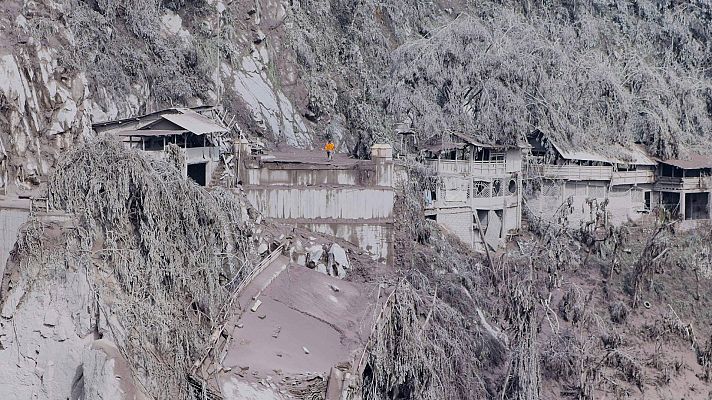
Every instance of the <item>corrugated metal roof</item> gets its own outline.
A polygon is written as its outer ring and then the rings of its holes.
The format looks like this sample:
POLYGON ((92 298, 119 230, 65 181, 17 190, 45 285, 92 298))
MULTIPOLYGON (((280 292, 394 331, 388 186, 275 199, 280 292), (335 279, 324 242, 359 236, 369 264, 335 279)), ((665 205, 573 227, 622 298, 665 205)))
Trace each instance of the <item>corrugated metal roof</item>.
POLYGON ((677 167, 683 169, 695 169, 712 168, 712 157, 708 156, 699 155, 695 155, 685 160, 678 159, 660 160, 661 163, 677 167))
POLYGON ((423 147, 424 150, 427 150, 433 153, 438 153, 442 151, 447 151, 457 149, 463 149, 468 145, 465 143, 438 143, 429 145, 423 147))
POLYGON ((630 147, 625 147, 618 144, 612 144, 607 147, 611 154, 616 154, 616 156, 609 156, 590 150, 579 150, 575 151, 567 149, 560 145, 555 141, 547 137, 550 142, 563 158, 570 160, 576 160, 602 162, 613 164, 628 164, 654 166, 657 163, 638 145, 634 145, 630 147))
POLYGON ((447 131, 447 133, 448 133, 460 139, 461 139, 467 143, 470 144, 480 147, 500 147, 502 146, 484 144, 473 137, 473 136, 469 135, 459 132, 451 131, 447 131))
POLYGON ((185 114, 163 114, 161 117, 197 135, 201 135, 211 133, 228 132, 228 130, 210 120, 210 119, 192 111, 188 112, 183 113, 185 114))
POLYGON ((613 163, 614 161, 602 155, 595 152, 587 151, 575 151, 566 149, 561 146, 554 141, 549 138, 547 138, 554 147, 559 154, 564 158, 570 160, 574 160, 591 161, 600 162, 613 163))
POLYGON ((139 121, 145 119, 149 119, 150 117, 154 117, 158 114, 175 113, 185 113, 186 110, 194 113, 198 114, 198 111, 206 111, 210 110, 214 107, 208 105, 204 106, 200 106, 189 108, 177 108, 175 107, 149 113, 142 115, 118 120, 97 122, 91 125, 95 128, 113 125, 120 125, 129 122, 139 121))
POLYGON ((619 161, 619 163, 628 163, 632 164, 639 165, 655 166, 657 163, 641 146, 636 144, 628 148, 621 146, 621 151, 627 156, 628 160, 625 162, 619 161))
POLYGON ((129 130, 116 133, 117 136, 132 136, 151 137, 170 136, 177 135, 181 135, 189 131, 185 130, 129 130))

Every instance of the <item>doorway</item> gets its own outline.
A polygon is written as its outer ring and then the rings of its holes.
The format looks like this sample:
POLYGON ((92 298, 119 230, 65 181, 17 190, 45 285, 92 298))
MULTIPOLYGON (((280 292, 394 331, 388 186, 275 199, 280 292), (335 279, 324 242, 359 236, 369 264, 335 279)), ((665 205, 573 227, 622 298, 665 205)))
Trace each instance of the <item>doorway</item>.
POLYGON ((189 164, 187 167, 187 175, 197 183, 201 186, 207 186, 207 163, 198 163, 196 164, 189 164))

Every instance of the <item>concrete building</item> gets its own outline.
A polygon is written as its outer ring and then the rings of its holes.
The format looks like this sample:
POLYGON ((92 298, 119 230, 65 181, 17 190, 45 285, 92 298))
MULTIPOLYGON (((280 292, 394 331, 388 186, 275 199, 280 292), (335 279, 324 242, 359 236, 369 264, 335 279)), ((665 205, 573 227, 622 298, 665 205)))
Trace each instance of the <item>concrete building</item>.
POLYGON ((157 157, 164 157, 166 146, 171 143, 176 145, 182 149, 186 164, 183 172, 185 177, 190 177, 202 186, 206 186, 210 183, 212 175, 218 164, 220 156, 220 151, 216 141, 217 135, 227 133, 227 129, 216 123, 208 116, 213 113, 210 107, 201 107, 193 109, 181 108, 173 108, 127 119, 97 123, 92 126, 97 133, 107 133, 116 135, 129 147, 141 149, 157 157))
POLYGON ((498 248, 511 233, 516 232, 521 226, 522 151, 519 147, 511 148, 484 144, 465 134, 451 132, 444 135, 441 141, 425 146, 421 151, 428 171, 430 185, 425 194, 425 215, 439 224, 475 249, 484 249, 485 242, 492 248, 498 248))
POLYGON ((673 217, 678 217, 690 226, 692 221, 709 220, 712 212, 712 158, 708 157, 697 156, 687 160, 661 160, 656 175, 656 181, 654 185, 654 202, 672 214, 673 217))
POLYGON ((604 205, 612 223, 617 224, 638 219, 651 209, 656 162, 637 146, 628 148, 613 144, 606 149, 606 155, 593 151, 573 150, 539 132, 536 132, 529 137, 530 150, 525 163, 527 190, 525 202, 529 210, 536 216, 546 219, 552 219, 561 206, 571 200, 573 212, 569 217, 569 222, 574 226, 591 219, 592 206, 604 205), (612 157, 607 154, 617 155, 612 157))
POLYGON ((352 159, 343 154, 335 154, 333 161, 328 161, 322 151, 310 151, 292 148, 283 148, 268 154, 243 156, 249 151, 242 151, 240 178, 244 190, 251 203, 264 215, 278 222, 341 238, 350 242, 386 261, 391 262, 393 241, 394 167, 391 146, 375 144, 372 148, 372 160, 352 159))

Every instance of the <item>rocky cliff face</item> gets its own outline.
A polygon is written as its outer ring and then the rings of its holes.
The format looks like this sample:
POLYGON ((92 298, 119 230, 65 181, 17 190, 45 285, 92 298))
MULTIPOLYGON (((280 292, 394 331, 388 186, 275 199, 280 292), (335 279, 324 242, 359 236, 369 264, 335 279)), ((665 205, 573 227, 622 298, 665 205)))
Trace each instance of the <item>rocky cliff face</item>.
POLYGON ((3 18, 0 33, 0 131, 0 163, 4 169, 3 184, 14 183, 21 187, 37 183, 40 176, 46 175, 62 150, 72 146, 74 142, 90 134, 90 113, 91 107, 88 97, 88 83, 84 74, 71 73, 59 65, 57 59, 58 51, 71 40, 71 32, 58 22, 44 28, 53 30, 52 41, 44 41, 32 33, 40 14, 60 12, 56 4, 51 3, 42 8, 33 1, 26 7, 17 2, 3 2, 3 18))
POLYGON ((398 0, 387 4, 373 1, 195 0, 8 0, 0 19, 0 147, 9 181, 30 185, 47 172, 60 152, 90 135, 89 123, 134 115, 175 105, 218 104, 231 111, 240 127, 251 135, 307 148, 329 136, 335 138, 341 150, 365 156, 372 141, 393 141, 393 123, 406 121, 425 139, 447 129, 467 131, 487 142, 517 142, 525 132, 539 129, 578 148, 595 147, 607 142, 642 142, 655 156, 675 157, 708 150, 712 123, 712 88, 709 65, 712 8, 704 1, 684 5, 673 2, 643 1, 633 5, 618 1, 581 3, 559 2, 535 7, 526 0, 476 2, 398 0))
POLYGON ((304 147, 311 146, 313 125, 302 117, 297 68, 281 40, 287 15, 286 4, 279 2, 257 2, 237 1, 226 4, 220 1, 163 4, 158 2, 49 0, 21 1, 3 2, 0 36, 0 163, 7 175, 0 178, 20 187, 36 184, 47 174, 62 152, 91 136, 91 123, 126 117, 175 105, 221 104, 233 112, 239 125, 254 134, 266 135, 273 141, 304 147))

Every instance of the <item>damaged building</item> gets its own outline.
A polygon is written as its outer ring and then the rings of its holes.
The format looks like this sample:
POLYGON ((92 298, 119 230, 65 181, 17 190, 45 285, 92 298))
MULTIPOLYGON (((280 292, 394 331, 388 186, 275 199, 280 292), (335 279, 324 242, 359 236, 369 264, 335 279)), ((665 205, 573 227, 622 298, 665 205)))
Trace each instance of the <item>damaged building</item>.
POLYGON ((114 135, 121 139, 127 147, 136 148, 158 157, 165 157, 167 148, 169 144, 177 145, 182 151, 185 161, 183 176, 191 178, 202 186, 210 185, 214 171, 219 166, 220 153, 219 138, 229 130, 214 121, 215 113, 211 107, 197 107, 195 108, 172 108, 140 116, 120 120, 97 123, 92 126, 97 133, 106 133, 114 135))
POLYGON ((562 205, 571 200, 569 222, 576 225, 591 218, 591 211, 601 207, 605 209, 613 224, 618 224, 638 219, 651 210, 656 162, 637 146, 625 147, 612 144, 605 155, 595 151, 583 151, 570 148, 548 137, 540 132, 536 132, 529 137, 529 152, 525 163, 527 183, 526 205, 533 215, 546 219, 553 218, 562 205))
POLYGON ((476 249, 483 250, 486 242, 492 248, 498 248, 509 235, 517 231, 521 226, 522 151, 519 147, 509 147, 484 144, 466 134, 451 132, 446 134, 436 143, 424 146, 421 152, 424 157, 423 161, 428 171, 429 186, 425 192, 425 217, 435 221, 463 241, 476 249))
POLYGON ((393 217, 395 168, 390 145, 375 144, 371 150, 371 160, 361 160, 350 158, 344 154, 336 154, 330 162, 321 153, 287 147, 264 154, 250 154, 246 151, 240 162, 240 179, 242 187, 251 203, 264 215, 279 223, 337 237, 348 241, 369 252, 382 261, 389 263, 392 257, 393 235, 393 217))
POLYGON ((710 197, 712 193, 712 160, 708 157, 697 156, 687 160, 674 159, 666 160, 660 160, 656 175, 656 181, 654 185, 655 203, 663 208, 673 216, 685 221, 687 225, 692 225, 693 221, 708 220, 712 214, 710 197))

